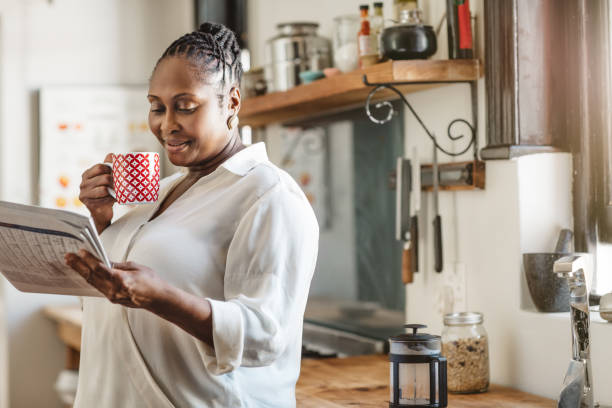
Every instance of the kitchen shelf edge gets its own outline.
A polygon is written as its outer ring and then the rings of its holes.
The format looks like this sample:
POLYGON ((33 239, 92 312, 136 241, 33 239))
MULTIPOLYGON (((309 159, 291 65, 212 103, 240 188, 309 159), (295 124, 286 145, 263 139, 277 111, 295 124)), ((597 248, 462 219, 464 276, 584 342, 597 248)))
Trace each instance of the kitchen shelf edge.
MULTIPOLYGON (((365 68, 323 79, 295 87, 285 92, 276 92, 243 100, 240 114, 241 125, 260 127, 275 123, 302 121, 329 113, 347 110, 364 103, 367 96, 373 88, 363 84, 363 75, 367 75, 368 81, 372 83, 386 83, 393 84, 403 93, 417 92, 446 84, 476 80, 482 76, 482 66, 479 60, 408 60, 404 61, 389 61, 365 68)), ((381 90, 371 100, 376 101, 397 99, 397 95, 390 90, 381 90)))

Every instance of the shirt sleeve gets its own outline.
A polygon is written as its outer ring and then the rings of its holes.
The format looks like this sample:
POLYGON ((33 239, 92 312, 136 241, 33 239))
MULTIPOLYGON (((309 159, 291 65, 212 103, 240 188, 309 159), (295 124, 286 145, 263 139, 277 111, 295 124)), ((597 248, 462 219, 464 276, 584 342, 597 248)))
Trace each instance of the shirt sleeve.
POLYGON ((212 306, 213 326, 213 348, 203 342, 197 342, 200 353, 209 372, 218 375, 229 372, 240 366, 263 366, 271 364, 285 351, 288 341, 295 341, 301 326, 308 293, 315 266, 318 250, 319 228, 311 207, 302 194, 290 190, 279 182, 256 201, 241 219, 228 250, 224 282, 224 300, 207 299, 212 306))

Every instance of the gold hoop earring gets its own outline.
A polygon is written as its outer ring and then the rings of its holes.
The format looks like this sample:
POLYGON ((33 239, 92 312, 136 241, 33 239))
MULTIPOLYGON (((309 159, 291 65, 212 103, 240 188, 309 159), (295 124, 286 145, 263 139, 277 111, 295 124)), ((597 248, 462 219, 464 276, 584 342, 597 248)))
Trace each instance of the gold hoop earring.
POLYGON ((234 115, 230 117, 227 122, 228 129, 231 130, 236 127, 237 127, 239 122, 239 117, 238 119, 237 115, 234 115))

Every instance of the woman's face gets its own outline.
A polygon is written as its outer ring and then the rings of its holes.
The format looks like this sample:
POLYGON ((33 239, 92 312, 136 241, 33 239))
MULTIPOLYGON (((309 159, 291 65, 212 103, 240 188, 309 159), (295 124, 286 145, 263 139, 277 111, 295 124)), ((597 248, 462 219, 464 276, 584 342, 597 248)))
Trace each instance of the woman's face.
POLYGON ((207 83, 199 78, 190 62, 182 57, 169 57, 162 60, 156 68, 150 81, 148 99, 151 105, 149 116, 149 127, 165 149, 171 162, 175 165, 188 167, 201 165, 218 154, 229 141, 230 135, 227 125, 227 119, 237 112, 240 101, 230 96, 221 108, 219 104, 218 87, 207 83))

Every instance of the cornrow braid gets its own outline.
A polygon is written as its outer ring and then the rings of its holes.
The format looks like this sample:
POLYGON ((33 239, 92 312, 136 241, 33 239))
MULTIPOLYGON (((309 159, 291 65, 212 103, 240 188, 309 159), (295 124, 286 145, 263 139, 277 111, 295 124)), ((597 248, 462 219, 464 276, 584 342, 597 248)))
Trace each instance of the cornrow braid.
POLYGON ((184 35, 173 42, 164 52, 158 61, 156 67, 164 58, 172 56, 182 56, 190 60, 198 69, 199 73, 203 75, 218 73, 220 68, 222 72, 221 84, 234 83, 240 84, 242 73, 242 65, 240 61, 240 47, 234 32, 222 24, 209 22, 202 23, 198 30, 184 35), (226 71, 228 71, 228 81, 226 81, 226 71))

